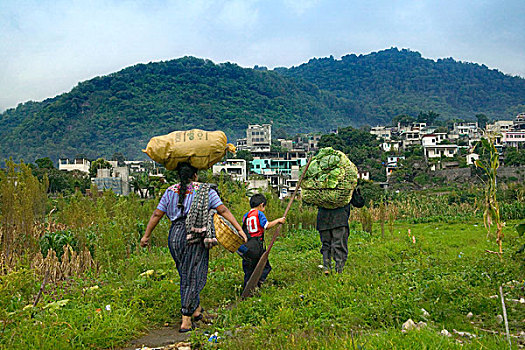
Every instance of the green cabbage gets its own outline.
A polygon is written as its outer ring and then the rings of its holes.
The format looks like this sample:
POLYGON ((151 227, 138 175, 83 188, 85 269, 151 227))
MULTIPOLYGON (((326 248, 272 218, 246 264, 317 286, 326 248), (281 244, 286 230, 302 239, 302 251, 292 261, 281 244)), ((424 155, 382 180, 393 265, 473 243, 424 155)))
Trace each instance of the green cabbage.
POLYGON ((356 166, 351 162, 345 154, 329 147, 320 150, 318 154, 313 158, 303 180, 302 189, 302 195, 304 201, 318 206, 330 209, 341 207, 349 203, 351 199, 353 191, 357 184, 358 171, 356 166))

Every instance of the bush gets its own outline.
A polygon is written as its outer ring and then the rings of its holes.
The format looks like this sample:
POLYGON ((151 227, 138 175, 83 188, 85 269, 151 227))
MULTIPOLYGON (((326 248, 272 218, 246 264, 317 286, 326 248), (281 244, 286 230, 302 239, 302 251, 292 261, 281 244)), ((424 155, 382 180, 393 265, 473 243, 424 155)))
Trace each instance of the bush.
POLYGON ((62 230, 64 231, 49 232, 45 233, 40 239, 39 243, 41 252, 44 257, 46 257, 50 249, 54 251, 60 260, 64 252, 64 246, 69 245, 73 250, 78 251, 78 241, 74 234, 71 230, 62 230))

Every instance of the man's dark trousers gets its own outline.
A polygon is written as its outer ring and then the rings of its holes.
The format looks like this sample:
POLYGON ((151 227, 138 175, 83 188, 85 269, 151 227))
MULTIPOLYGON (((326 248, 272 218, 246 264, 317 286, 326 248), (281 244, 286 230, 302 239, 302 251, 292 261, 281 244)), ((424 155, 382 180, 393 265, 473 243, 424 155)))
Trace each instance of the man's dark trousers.
POLYGON ((331 258, 333 258, 335 262, 335 270, 338 274, 342 272, 346 262, 348 254, 348 241, 349 231, 348 226, 343 226, 320 231, 320 235, 322 246, 320 251, 323 258, 323 268, 329 272, 331 269, 331 258))

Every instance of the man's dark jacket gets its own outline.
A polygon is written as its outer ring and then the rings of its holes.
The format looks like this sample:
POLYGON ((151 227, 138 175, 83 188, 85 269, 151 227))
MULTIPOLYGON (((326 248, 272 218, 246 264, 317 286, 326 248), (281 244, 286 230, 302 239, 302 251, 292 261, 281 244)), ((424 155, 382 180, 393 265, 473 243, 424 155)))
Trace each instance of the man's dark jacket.
POLYGON ((342 207, 334 209, 328 209, 319 207, 317 219, 317 225, 316 227, 318 231, 334 229, 340 227, 348 226, 348 222, 350 214, 350 204, 357 208, 363 207, 365 202, 358 188, 356 188, 353 193, 350 203, 342 207))

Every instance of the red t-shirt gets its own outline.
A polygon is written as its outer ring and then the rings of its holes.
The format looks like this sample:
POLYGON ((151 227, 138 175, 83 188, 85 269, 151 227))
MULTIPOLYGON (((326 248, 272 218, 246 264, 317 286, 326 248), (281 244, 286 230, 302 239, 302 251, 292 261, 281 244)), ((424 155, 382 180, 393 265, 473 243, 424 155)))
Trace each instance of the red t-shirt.
POLYGON ((266 228, 268 224, 267 218, 265 217, 264 213, 256 209, 252 209, 247 213, 243 217, 243 223, 245 223, 249 234, 252 237, 262 237, 266 228))

